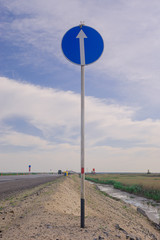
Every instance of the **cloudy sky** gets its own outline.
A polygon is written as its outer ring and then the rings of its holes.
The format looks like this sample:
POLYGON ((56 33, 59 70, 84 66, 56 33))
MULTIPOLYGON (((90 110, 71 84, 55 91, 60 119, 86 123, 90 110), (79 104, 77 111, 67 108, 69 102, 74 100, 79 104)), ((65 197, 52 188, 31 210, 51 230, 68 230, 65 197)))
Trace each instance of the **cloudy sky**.
POLYGON ((65 33, 71 28, 79 25, 81 21, 98 31, 103 38, 105 48, 102 56, 98 61, 85 67, 85 145, 85 169, 90 172, 94 167, 96 171, 117 172, 146 172, 149 168, 150 172, 160 172, 160 65, 160 0, 136 0, 132 1, 124 0, 67 0, 0 0, 0 130, 0 171, 4 172, 11 171, 28 171, 28 165, 32 165, 32 171, 53 171, 71 169, 80 172, 80 73, 80 66, 70 63, 64 56, 61 49, 61 41, 65 33))

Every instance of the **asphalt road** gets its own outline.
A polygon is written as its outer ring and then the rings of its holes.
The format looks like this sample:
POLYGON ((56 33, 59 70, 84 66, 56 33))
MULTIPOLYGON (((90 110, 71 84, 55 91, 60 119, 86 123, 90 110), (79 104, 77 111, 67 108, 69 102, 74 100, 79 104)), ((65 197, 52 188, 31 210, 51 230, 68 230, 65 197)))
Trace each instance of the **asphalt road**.
POLYGON ((54 181, 57 178, 61 176, 62 175, 54 174, 39 174, 35 175, 27 175, 9 176, 0 176, 0 199, 4 199, 9 197, 13 195, 14 194, 26 189, 30 189, 37 186, 45 183, 54 181))

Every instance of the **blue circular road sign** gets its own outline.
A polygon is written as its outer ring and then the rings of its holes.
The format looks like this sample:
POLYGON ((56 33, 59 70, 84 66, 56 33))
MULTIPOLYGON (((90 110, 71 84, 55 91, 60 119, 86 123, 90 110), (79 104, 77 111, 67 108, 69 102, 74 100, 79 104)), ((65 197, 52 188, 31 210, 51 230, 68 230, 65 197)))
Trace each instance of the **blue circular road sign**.
POLYGON ((100 34, 94 29, 88 26, 81 25, 72 28, 68 31, 67 31, 62 40, 61 47, 62 45, 62 50, 67 59, 76 64, 83 65, 87 65, 92 63, 99 59, 103 51, 104 47, 104 45, 103 40, 100 34))

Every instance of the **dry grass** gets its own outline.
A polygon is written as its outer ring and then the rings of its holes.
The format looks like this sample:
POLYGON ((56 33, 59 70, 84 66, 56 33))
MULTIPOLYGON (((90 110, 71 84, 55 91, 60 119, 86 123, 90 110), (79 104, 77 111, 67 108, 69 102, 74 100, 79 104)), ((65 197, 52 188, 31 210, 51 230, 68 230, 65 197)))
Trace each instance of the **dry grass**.
POLYGON ((127 185, 141 185, 146 189, 151 189, 160 190, 160 174, 97 174, 93 175, 87 175, 89 176, 87 177, 92 176, 92 178, 97 178, 101 180, 113 180, 121 183, 127 185))

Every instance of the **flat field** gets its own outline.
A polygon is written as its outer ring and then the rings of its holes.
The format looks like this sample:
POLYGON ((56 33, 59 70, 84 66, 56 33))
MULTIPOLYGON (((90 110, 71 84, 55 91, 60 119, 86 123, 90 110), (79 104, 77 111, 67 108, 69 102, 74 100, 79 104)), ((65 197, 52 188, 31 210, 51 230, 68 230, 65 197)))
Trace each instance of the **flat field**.
POLYGON ((86 177, 89 177, 94 178, 100 180, 113 180, 121 183, 127 185, 141 185, 145 188, 147 189, 151 189, 160 190, 160 174, 137 174, 131 173, 127 174, 123 173, 125 174, 90 174, 86 175, 86 177))
POLYGON ((90 174, 86 175, 86 179, 97 183, 106 184, 110 184, 114 186, 114 188, 115 188, 128 192, 143 196, 158 201, 160 201, 160 174, 143 174, 126 173, 122 174, 90 174))

